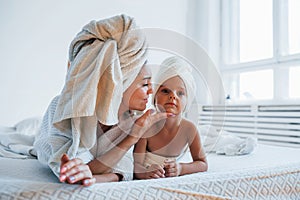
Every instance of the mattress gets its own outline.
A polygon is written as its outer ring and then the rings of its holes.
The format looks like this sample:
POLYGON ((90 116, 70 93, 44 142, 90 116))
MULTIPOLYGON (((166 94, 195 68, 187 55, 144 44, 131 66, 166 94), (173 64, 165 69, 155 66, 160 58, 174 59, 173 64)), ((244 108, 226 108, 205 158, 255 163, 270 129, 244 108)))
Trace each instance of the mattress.
MULTIPOLYGON (((178 177, 147 180, 136 180, 124 182, 102 183, 98 183, 88 187, 59 183, 57 179, 47 167, 42 165, 35 159, 22 159, 0 158, 0 199, 300 199, 300 161, 299 159, 300 149, 259 144, 255 151, 250 154, 241 156, 227 156, 211 153, 207 155, 209 167, 208 172, 197 173, 178 177)), ((189 160, 188 156, 183 159, 189 160)))

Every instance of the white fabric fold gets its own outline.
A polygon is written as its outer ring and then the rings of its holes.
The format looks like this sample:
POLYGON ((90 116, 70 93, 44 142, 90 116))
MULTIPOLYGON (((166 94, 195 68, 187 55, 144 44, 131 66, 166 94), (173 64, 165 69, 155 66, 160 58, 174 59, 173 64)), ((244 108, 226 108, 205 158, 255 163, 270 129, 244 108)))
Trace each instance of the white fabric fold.
POLYGON ((15 126, 11 127, 0 127, 0 157, 15 158, 32 158, 36 157, 36 153, 34 150, 33 145, 35 138, 36 133, 39 131, 41 119, 38 117, 34 117, 32 118, 28 118, 21 121, 16 124, 15 126))
POLYGON ((253 137, 248 137, 244 138, 237 136, 232 133, 223 130, 219 132, 217 130, 215 127, 207 125, 203 125, 198 128, 202 143, 202 144, 204 148, 207 153, 212 152, 223 155, 233 156, 236 155, 241 155, 248 154, 252 152, 253 152, 257 145, 257 138, 253 137))
POLYGON ((18 133, 13 133, 9 134, 0 134, 0 155, 1 157, 18 158, 31 158, 36 155, 35 151, 33 150, 34 136, 26 135, 18 133))

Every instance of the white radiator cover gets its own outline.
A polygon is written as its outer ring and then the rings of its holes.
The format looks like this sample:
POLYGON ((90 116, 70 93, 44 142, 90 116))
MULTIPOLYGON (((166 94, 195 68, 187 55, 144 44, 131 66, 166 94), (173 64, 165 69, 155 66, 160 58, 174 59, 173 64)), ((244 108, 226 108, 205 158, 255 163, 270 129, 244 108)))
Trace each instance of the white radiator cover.
POLYGON ((199 120, 198 118, 199 125, 213 125, 219 130, 223 129, 242 137, 253 136, 257 137, 258 141, 262 143, 266 143, 283 146, 300 147, 300 105, 239 105, 217 106, 199 105, 199 120))

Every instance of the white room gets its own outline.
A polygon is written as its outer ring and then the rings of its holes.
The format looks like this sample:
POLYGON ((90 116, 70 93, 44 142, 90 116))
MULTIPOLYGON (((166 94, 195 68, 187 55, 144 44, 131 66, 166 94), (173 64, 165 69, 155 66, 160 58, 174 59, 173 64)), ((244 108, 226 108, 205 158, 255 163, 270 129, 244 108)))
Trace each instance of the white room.
MULTIPOLYGON (((118 0, 102 1, 96 0, 76 1, 0 0, 0 22, 1 26, 0 49, 0 111, 1 144, 0 159, 13 159, 12 165, 22 166, 22 161, 27 161, 26 170, 33 172, 35 166, 41 177, 30 181, 31 177, 27 171, 19 180, 7 170, 1 177, 0 183, 8 185, 4 189, 0 189, 0 197, 11 197, 23 199, 48 197, 52 199, 91 198, 112 199, 110 198, 139 199, 149 197, 170 199, 183 198, 202 199, 257 199, 264 198, 295 199, 299 198, 300 163, 296 155, 300 153, 300 28, 300 0, 163 0, 118 0), (42 118, 53 98, 62 92, 68 74, 69 48, 73 39, 87 23, 112 17, 123 13, 134 18, 139 28, 144 31, 149 43, 148 62, 154 77, 161 62, 170 55, 176 55, 182 58, 192 66, 193 75, 196 82, 195 98, 189 111, 184 116, 197 126, 208 160, 209 171, 164 179, 123 182, 105 183, 86 188, 75 185, 61 184, 46 166, 40 166, 33 151, 33 142, 40 127, 42 118), (5 131, 14 136, 8 139, 3 137, 5 131), (287 180, 284 186, 280 180, 287 180), (15 151, 10 145, 21 151, 15 151), (257 180, 258 185, 250 180, 257 180), (231 189, 231 184, 238 190, 231 189)), ((151 108, 152 101, 148 101, 147 108, 151 108)), ((7 163, 0 168, 9 168, 7 163)))

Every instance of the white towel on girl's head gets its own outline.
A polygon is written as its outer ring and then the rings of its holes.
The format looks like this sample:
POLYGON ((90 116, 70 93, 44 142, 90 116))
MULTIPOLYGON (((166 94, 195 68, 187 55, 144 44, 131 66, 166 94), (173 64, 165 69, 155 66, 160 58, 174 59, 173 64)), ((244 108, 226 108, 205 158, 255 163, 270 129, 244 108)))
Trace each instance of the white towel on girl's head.
POLYGON ((125 15, 120 15, 108 19, 97 21, 93 21, 83 27, 83 29, 75 38, 71 43, 69 55, 70 63, 65 85, 59 98, 53 121, 55 127, 63 131, 72 129, 76 129, 76 134, 80 135, 82 143, 88 147, 95 143, 95 138, 91 137, 95 131, 96 120, 99 120, 102 124, 111 125, 118 123, 118 111, 122 98, 123 93, 134 80, 143 65, 146 61, 146 50, 147 46, 144 34, 137 27, 133 18, 125 15), (69 119, 73 119, 72 124, 69 119))
POLYGON ((154 88, 153 93, 154 98, 153 99, 153 103, 155 106, 155 95, 162 84, 169 79, 175 77, 175 76, 179 76, 183 81, 185 85, 187 94, 187 104, 183 112, 186 112, 189 108, 194 100, 196 88, 196 84, 194 78, 192 74, 192 69, 190 65, 182 59, 176 56, 172 56, 164 60, 160 66, 160 68, 154 81, 153 88, 154 88))

